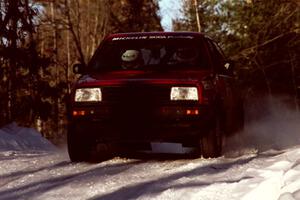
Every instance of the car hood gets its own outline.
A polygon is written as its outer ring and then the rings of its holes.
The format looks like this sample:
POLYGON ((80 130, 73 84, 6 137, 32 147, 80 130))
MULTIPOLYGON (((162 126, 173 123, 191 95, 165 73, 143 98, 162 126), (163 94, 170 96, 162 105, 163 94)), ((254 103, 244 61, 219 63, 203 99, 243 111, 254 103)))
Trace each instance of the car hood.
POLYGON ((88 75, 84 75, 78 80, 77 85, 84 86, 92 86, 115 85, 119 85, 131 83, 158 84, 196 84, 211 74, 211 70, 204 70, 198 71, 200 70, 194 71, 196 70, 180 71, 157 72, 151 71, 143 71, 134 70, 130 71, 122 71, 106 72, 99 74, 88 75))

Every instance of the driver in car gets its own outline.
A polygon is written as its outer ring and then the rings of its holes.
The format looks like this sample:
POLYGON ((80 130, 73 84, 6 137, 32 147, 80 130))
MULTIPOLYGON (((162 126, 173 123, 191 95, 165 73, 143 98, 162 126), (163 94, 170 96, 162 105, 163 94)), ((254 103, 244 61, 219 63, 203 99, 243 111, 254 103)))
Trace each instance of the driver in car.
POLYGON ((181 63, 194 64, 196 61, 198 57, 198 53, 193 48, 185 47, 181 47, 183 48, 178 48, 173 56, 173 61, 181 63))
POLYGON ((121 65, 123 69, 136 69, 142 66, 143 65, 143 61, 142 56, 140 52, 141 51, 130 49, 132 50, 127 50, 122 54, 121 59, 122 63, 121 65))

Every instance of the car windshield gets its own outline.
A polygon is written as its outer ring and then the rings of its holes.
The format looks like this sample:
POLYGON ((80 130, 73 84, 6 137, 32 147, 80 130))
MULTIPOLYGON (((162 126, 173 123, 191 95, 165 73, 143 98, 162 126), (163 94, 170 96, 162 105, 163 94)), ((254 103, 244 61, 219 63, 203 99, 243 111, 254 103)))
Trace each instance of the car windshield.
POLYGON ((143 37, 126 37, 114 38, 104 43, 96 53, 89 64, 89 68, 93 71, 135 70, 153 70, 157 71, 172 70, 188 70, 186 69, 196 70, 209 69, 209 58, 201 40, 191 37, 159 38, 151 39, 141 36, 143 37))

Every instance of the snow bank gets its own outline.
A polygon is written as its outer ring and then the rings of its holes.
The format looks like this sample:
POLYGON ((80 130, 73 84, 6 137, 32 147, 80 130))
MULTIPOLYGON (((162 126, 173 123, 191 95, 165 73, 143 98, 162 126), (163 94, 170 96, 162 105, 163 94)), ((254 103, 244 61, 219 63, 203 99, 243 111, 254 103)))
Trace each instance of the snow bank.
POLYGON ((56 149, 54 145, 50 143, 50 142, 41 136, 41 134, 34 129, 32 128, 19 127, 16 123, 12 123, 10 124, 5 126, 0 129, 0 151, 16 151, 27 150, 32 151, 30 150, 47 151, 51 151, 56 149))

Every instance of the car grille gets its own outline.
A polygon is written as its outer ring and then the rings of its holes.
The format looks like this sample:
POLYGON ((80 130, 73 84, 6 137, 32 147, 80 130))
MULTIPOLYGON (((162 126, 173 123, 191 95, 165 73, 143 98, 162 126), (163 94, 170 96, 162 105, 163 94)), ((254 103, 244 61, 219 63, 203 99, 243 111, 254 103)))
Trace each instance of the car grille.
POLYGON ((137 103, 138 105, 141 104, 161 104, 165 103, 170 102, 170 88, 172 87, 164 86, 156 86, 138 85, 140 86, 132 85, 127 86, 102 87, 102 94, 103 102, 107 103, 122 104, 133 104, 137 103))

